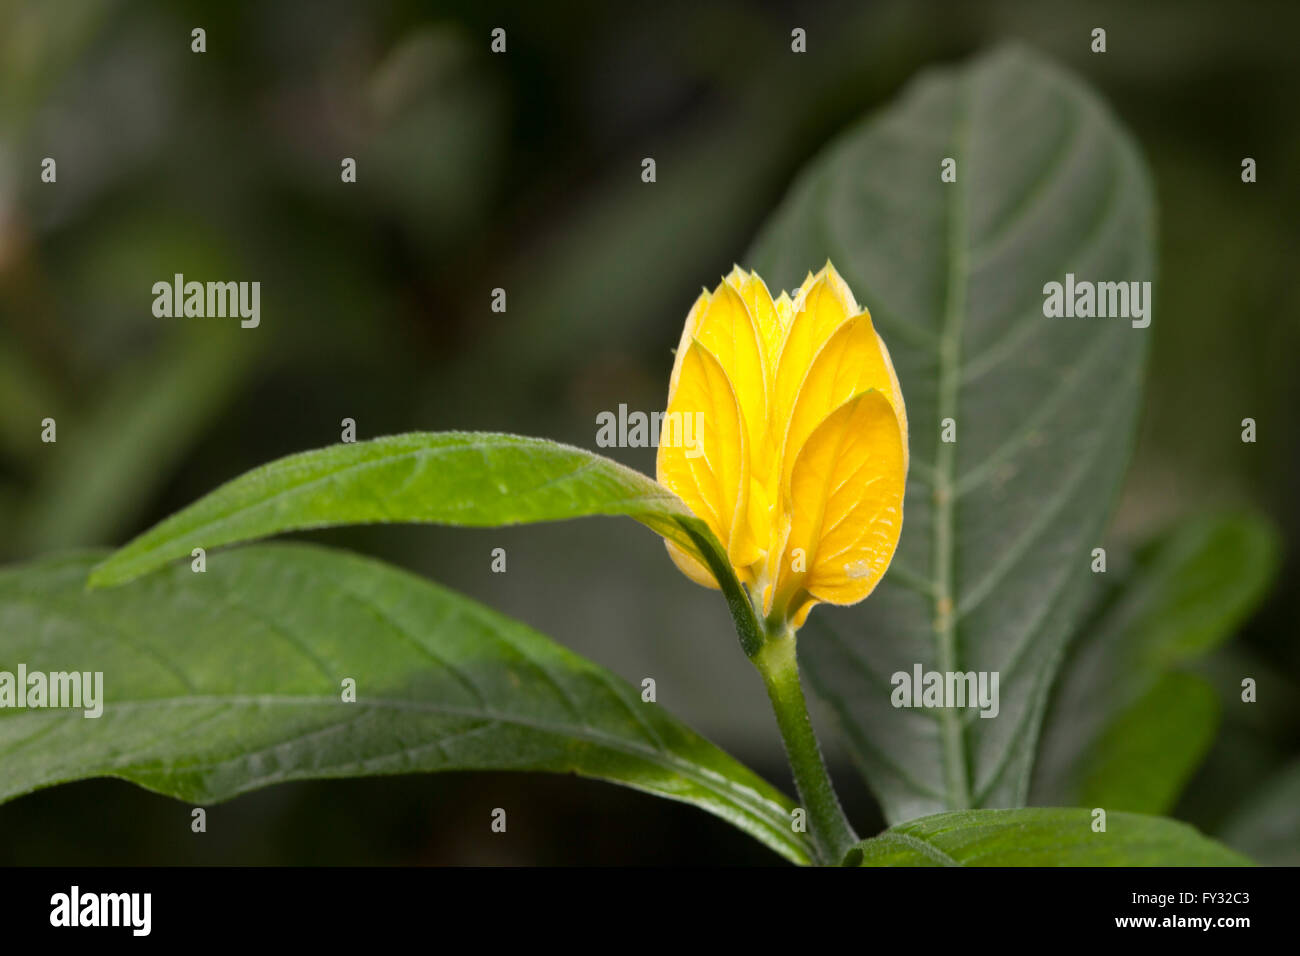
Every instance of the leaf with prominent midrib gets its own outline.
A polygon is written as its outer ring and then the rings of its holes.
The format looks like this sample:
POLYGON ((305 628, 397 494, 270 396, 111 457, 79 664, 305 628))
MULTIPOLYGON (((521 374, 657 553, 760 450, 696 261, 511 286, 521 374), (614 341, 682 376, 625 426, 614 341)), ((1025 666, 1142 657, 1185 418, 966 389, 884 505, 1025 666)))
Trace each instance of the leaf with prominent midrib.
POLYGON ((846 133, 807 169, 764 229, 748 262, 775 286, 790 287, 830 258, 862 301, 891 350, 908 411, 912 454, 901 542, 884 582, 866 602, 848 611, 818 608, 800 638, 813 687, 833 707, 862 768, 892 822, 952 808, 1023 805, 1044 701, 1091 575, 1088 566, 1129 456, 1150 329, 1136 328, 1125 318, 1045 318, 1047 282, 1151 280, 1153 269, 1153 203, 1142 159, 1108 110, 1081 83, 1026 51, 1009 49, 917 78, 892 107, 846 133), (903 709, 891 706, 891 677, 920 663, 925 671, 999 673, 1000 713, 982 719, 974 708, 903 709), (955 159, 956 183, 940 181, 943 159, 955 159), (940 441, 945 419, 955 424, 955 443, 940 441))
POLYGON ((674 494, 643 474, 583 449, 542 439, 495 433, 413 433, 327 447, 285 457, 239 476, 146 531, 93 569, 89 581, 91 588, 122 584, 193 551, 257 539, 287 531, 366 523, 411 522, 473 527, 492 527, 601 515, 631 517, 697 556, 714 572, 736 622, 742 646, 750 653, 760 640, 759 626, 750 603, 714 534, 674 494))
POLYGON ((1087 809, 1032 808, 1009 810, 979 810, 947 812, 897 825, 851 849, 845 860, 856 866, 1226 866, 1249 865, 1251 861, 1180 822, 1164 818, 1119 812, 1107 813, 1105 832, 1093 831, 1093 814, 1087 809))
POLYGON ((641 696, 631 685, 517 622, 405 572, 360 557, 309 546, 265 545, 231 552, 199 574, 182 565, 118 589, 86 591, 86 575, 97 556, 82 555, 0 570, 0 672, 103 672, 103 714, 91 720, 79 709, 0 709, 0 800, 66 781, 103 776, 118 777, 188 802, 207 803, 287 780, 475 769, 568 772, 618 783, 701 807, 737 826, 794 862, 808 862, 808 844, 790 825, 792 802, 743 766, 641 696), (355 681, 355 702, 343 701, 343 681, 355 681))
POLYGON ((199 547, 210 548, 294 530, 363 523, 416 522, 482 527, 565 519, 588 515, 625 515, 636 519, 691 549, 692 543, 681 527, 693 518, 679 499, 647 476, 583 449, 535 438, 489 433, 414 433, 326 447, 281 458, 237 477, 128 543, 92 572, 92 588, 129 581, 199 547))

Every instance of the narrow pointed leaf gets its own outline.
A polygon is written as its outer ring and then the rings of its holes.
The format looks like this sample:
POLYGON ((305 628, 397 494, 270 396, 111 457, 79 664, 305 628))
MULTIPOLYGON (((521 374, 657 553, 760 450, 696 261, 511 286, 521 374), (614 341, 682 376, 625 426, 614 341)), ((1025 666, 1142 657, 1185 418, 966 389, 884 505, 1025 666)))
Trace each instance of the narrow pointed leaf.
POLYGON ((694 554, 716 543, 702 522, 693 517, 677 497, 645 475, 582 449, 540 439, 498 434, 449 432, 400 434, 363 442, 340 444, 279 459, 236 478, 133 540, 93 570, 92 588, 123 583, 191 553, 195 547, 212 548, 295 530, 353 524, 407 522, 483 527, 557 520, 593 515, 622 515, 636 519, 694 554))

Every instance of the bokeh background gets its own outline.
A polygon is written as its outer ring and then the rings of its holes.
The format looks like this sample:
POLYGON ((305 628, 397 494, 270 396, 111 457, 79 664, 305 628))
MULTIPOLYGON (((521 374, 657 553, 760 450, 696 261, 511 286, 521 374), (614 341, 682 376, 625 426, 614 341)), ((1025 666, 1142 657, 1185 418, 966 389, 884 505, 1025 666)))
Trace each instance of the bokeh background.
MULTIPOLYGON (((1160 292, 1141 434, 1109 540, 1135 543, 1183 514, 1243 504, 1269 517, 1288 544, 1270 598, 1211 665, 1266 675, 1267 702, 1227 711, 1214 746, 1174 813, 1207 831, 1239 839, 1241 806, 1299 765, 1300 443, 1296 443, 1300 130, 1299 4, 1280 2, 896 2, 606 4, 267 0, 0 3, 0 561, 123 540, 230 477, 277 456, 338 441, 341 418, 355 418, 360 438, 415 429, 501 429, 593 447, 598 410, 662 407, 673 348, 692 298, 730 269, 802 164, 844 125, 889 100, 916 71, 1016 38, 1065 63, 1099 89, 1139 141, 1152 167, 1160 211, 1160 292), (159 320, 151 314, 151 284, 174 274, 262 282, 262 327, 244 332, 231 320, 159 320), (1259 440, 1226 457, 1204 435, 1252 416, 1259 440), (58 445, 40 443, 39 421, 58 419, 58 445), (1108 29, 1108 53, 1089 53, 1092 27, 1108 29), (1258 159, 1259 183, 1240 182, 1242 156, 1258 159), (339 182, 343 156, 357 158, 358 183, 339 182), (57 158, 58 184, 39 182, 44 156, 57 158), (507 29, 507 55, 489 52, 492 28, 507 29), (190 53, 192 27, 206 28, 208 53, 190 53), (807 30, 808 53, 789 52, 793 27, 807 30), (507 313, 489 310, 492 288, 507 289, 507 313), (656 158, 658 182, 642 184, 640 161, 656 158)), ((767 851, 705 813, 597 782, 534 775, 452 774, 281 786, 210 809, 207 835, 189 833, 189 807, 116 781, 93 781, 36 793, 0 807, 0 863, 776 863, 767 851), (511 807, 508 835, 486 835, 493 806, 511 807)), ((655 676, 660 702, 772 780, 789 781, 762 686, 738 649, 722 602, 677 574, 655 535, 627 524, 594 520, 516 530, 366 528, 311 536, 415 569, 517 617, 633 681, 655 676), (492 548, 507 548, 509 573, 489 573, 492 548)), ((881 826, 878 809, 820 718, 850 813, 864 835, 881 826)), ((1272 861, 1300 863, 1300 805, 1270 810, 1272 861)), ((651 473, 653 450, 612 449, 613 456, 651 473)))

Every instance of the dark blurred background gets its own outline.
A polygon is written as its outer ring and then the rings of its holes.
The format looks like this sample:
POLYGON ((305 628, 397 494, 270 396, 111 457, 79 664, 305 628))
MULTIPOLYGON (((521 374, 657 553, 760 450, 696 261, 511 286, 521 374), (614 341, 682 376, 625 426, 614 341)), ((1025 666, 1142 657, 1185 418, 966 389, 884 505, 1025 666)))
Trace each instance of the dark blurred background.
MULTIPOLYGON (((116 544, 234 475, 277 456, 338 441, 341 418, 356 419, 359 439, 414 429, 487 429, 536 434, 593 448, 598 410, 662 407, 676 339, 693 296, 730 269, 802 164, 845 124, 890 100, 917 70, 1017 38, 1066 64, 1098 88, 1137 138, 1152 165, 1160 210, 1160 303, 1140 438, 1110 538, 1129 544, 1196 510, 1246 504, 1270 516, 1288 542, 1300 541, 1296 263, 1300 4, 1284 2, 765 3, 547 4, 225 0, 217 2, 0 2, 0 561, 78 546, 116 544), (244 332, 232 321, 154 318, 151 285, 175 274, 262 282, 261 328, 244 332), (1228 460, 1204 434, 1256 418, 1259 440, 1228 460), (58 445, 39 442, 39 421, 58 419, 58 445), (1092 27, 1108 29, 1108 53, 1089 53, 1092 27), (1240 182, 1242 157, 1259 161, 1258 184, 1240 182), (341 158, 356 157, 358 183, 340 183, 341 158), (44 156, 57 159, 57 185, 39 181, 44 156), (492 28, 507 29, 507 54, 489 51, 492 28), (807 54, 790 53, 792 28, 807 30, 807 54), (206 29, 207 53, 190 53, 190 30, 206 29), (641 183, 641 158, 656 158, 657 183, 641 183), (508 312, 490 311, 493 288, 507 289, 508 312)), ((119 782, 95 781, 39 792, 0 807, 0 863, 769 863, 777 858, 705 813, 600 783, 559 777, 454 774, 281 786, 210 809, 207 835, 189 833, 189 807, 119 782), (483 839, 491 806, 511 806, 510 834, 483 839)), ((517 617, 633 681, 655 676, 660 702, 773 781, 789 781, 762 686, 739 650, 722 601, 678 575, 654 535, 628 524, 596 520, 514 530, 371 528, 311 536, 403 564, 517 617), (508 574, 489 573, 492 548, 508 549, 508 574)), ((1270 682, 1270 707, 1233 709, 1175 813, 1213 833, 1300 752, 1297 554, 1291 545, 1272 595, 1229 648, 1270 682)), ((849 811, 864 835, 881 826, 879 812, 821 719, 849 811)), ((611 450, 616 458, 652 473, 654 450, 611 450)))

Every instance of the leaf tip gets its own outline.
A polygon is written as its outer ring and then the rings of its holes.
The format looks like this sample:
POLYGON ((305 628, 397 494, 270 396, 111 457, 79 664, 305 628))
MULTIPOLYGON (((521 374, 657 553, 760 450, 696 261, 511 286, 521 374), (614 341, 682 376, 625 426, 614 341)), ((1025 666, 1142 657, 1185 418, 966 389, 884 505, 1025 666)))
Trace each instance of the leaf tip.
POLYGON ((123 583, 125 579, 114 567, 115 562, 112 556, 92 567, 87 577, 84 590, 88 592, 108 588, 123 583))

